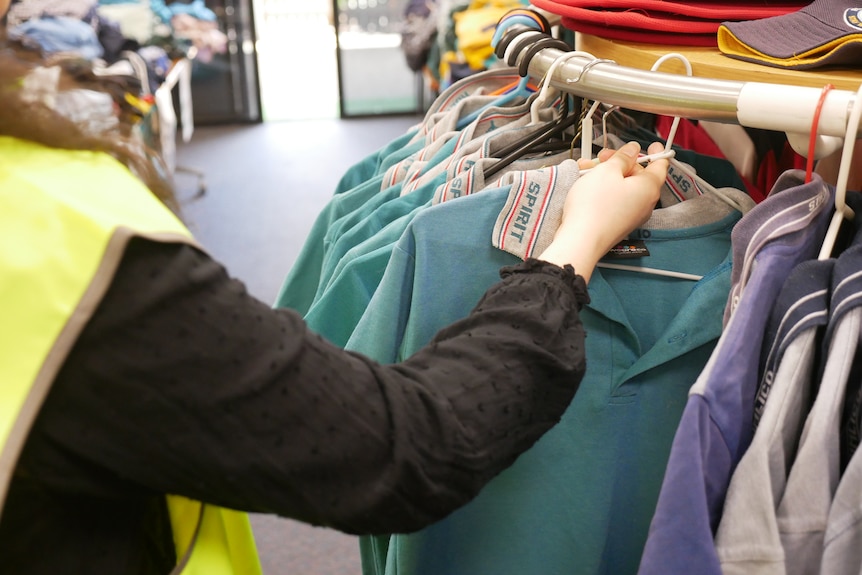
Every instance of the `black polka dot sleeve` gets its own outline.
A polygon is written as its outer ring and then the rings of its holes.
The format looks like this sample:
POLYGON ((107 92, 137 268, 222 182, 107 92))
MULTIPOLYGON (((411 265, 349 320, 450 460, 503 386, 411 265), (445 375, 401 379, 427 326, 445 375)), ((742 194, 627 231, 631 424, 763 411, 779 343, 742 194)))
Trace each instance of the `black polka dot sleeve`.
POLYGON ((275 310, 255 299, 216 262, 193 248, 133 240, 105 299, 73 349, 45 403, 23 453, 18 469, 50 490, 122 498, 174 492, 236 509, 273 513, 353 533, 410 532, 439 519, 474 497, 484 484, 512 462, 561 418, 585 371, 584 335, 577 311, 587 300, 586 285, 573 271, 534 260, 501 271, 502 280, 488 291, 468 317, 441 331, 431 343, 402 364, 384 365, 335 347, 308 330, 300 316, 288 310, 275 310))

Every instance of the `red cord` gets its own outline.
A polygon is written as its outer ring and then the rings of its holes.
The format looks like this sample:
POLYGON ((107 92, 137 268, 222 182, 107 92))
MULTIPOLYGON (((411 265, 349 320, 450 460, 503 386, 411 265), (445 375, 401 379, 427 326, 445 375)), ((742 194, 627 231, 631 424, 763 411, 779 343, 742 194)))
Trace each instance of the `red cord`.
POLYGON ((813 171, 815 150, 817 139, 817 129, 819 124, 822 108, 828 92, 835 87, 830 84, 826 84, 823 88, 813 115, 806 166, 805 184, 811 182, 813 171))

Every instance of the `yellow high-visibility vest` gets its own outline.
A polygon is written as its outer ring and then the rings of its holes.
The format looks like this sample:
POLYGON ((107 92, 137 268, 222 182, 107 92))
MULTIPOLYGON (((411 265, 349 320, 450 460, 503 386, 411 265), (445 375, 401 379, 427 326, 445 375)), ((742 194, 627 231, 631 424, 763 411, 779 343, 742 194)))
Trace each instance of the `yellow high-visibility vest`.
MULTIPOLYGON (((109 286, 130 237, 139 236, 160 241, 194 243, 189 231, 152 193, 119 162, 102 152, 59 150, 0 135, 0 511, 4 503, 16 462, 39 409, 68 353, 109 286)), ((168 495, 168 506, 179 565, 172 573, 187 575, 260 575, 261 570, 247 514, 168 495)))

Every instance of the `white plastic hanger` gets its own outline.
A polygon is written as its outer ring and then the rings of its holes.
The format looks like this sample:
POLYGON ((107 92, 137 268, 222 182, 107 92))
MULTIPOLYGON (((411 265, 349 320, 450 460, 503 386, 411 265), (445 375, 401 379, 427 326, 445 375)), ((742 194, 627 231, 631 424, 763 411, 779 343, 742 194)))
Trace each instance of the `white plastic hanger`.
MULTIPOLYGON (((669 53, 660 57, 653 65, 650 70, 653 71, 657 71, 663 63, 671 59, 676 59, 682 62, 686 70, 686 76, 693 76, 693 71, 689 60, 684 56, 678 53, 669 53)), ((671 128, 666 141, 665 149, 668 150, 671 148, 673 142, 681 119, 680 116, 675 116, 671 126, 671 128)))
MULTIPOLYGON (((736 210, 744 213, 744 208, 730 196, 715 187, 700 176, 686 164, 673 158, 670 161, 674 168, 684 173, 695 181, 698 188, 717 197, 736 210)), ((660 57, 651 67, 651 71, 657 71, 660 66, 665 62, 671 59, 679 60, 684 65, 687 76, 693 76, 693 71, 690 62, 684 55, 677 53, 669 53, 660 57)), ((665 150, 670 150, 674 140, 681 118, 677 115, 673 121, 666 142, 665 150)))
MULTIPOLYGON (((594 102, 582 120, 581 125, 581 147, 582 159, 591 160, 592 147, 593 141, 593 115, 600 104, 599 100, 594 102)), ((597 59, 584 66, 576 79, 570 81, 577 81, 592 67, 600 63, 616 63, 612 60, 604 59, 597 59)), ((603 123, 603 128, 607 125, 603 123)), ((603 115, 603 119, 607 117, 603 115)))
MULTIPOLYGON (((604 62, 615 63, 611 60, 599 59, 587 52, 573 51, 564 53, 552 63, 542 81, 541 89, 531 106, 531 123, 539 122, 538 111, 548 103, 551 78, 557 67, 570 58, 578 56, 593 58, 581 70, 576 78, 567 79, 568 84, 578 82, 591 67, 604 62)), ((642 266, 633 266, 601 262, 597 266, 602 268, 638 272, 698 282, 703 277, 699 275, 642 266)), ((601 102, 595 101, 582 121, 582 143, 581 147, 582 159, 591 159, 593 131, 592 117, 601 102)), ((637 162, 644 163, 664 158, 674 161, 675 151, 671 148, 680 119, 678 116, 674 121, 664 150, 660 153, 640 156, 637 162)), ((693 178, 706 190, 727 201, 726 197, 680 162, 676 162, 679 168, 693 178)), ((678 54, 668 54, 659 59, 653 67, 654 70, 670 57, 680 58, 686 66, 689 75, 691 75, 691 66, 687 59, 678 54)), ((606 129, 606 119, 609 112, 603 115, 603 129, 606 129)), ((735 203, 727 202, 736 209, 740 209, 735 203)), ((581 170, 582 174, 588 172, 590 168, 581 170)))
MULTIPOLYGON (((538 94, 531 104, 531 124, 543 123, 539 116, 540 110, 548 105, 551 99, 550 90, 551 78, 557 67, 573 57, 584 57, 593 59, 582 68, 577 77, 566 79, 566 83, 576 83, 588 72, 590 68, 600 63, 614 63, 614 60, 600 59, 587 52, 581 51, 570 51, 562 54, 554 61, 541 81, 538 94)), ((592 117, 601 102, 595 101, 588 112, 581 121, 582 133, 581 159, 591 159, 593 123, 592 117)), ((664 152, 639 156, 637 163, 647 163, 658 159, 671 158, 676 154, 668 145, 664 152)), ((606 117, 612 110, 603 114, 603 130, 606 130, 606 117)), ((581 174, 588 172, 591 168, 579 170, 581 174)), ((598 158, 594 162, 598 164, 598 158)))
MULTIPOLYGON (((644 273, 693 281, 701 280, 702 276, 688 273, 649 267, 599 262, 596 266, 601 268, 644 273)), ((582 153, 587 153, 587 159, 591 159, 587 151, 592 149, 592 116, 600 103, 595 101, 582 121, 582 153)), ((675 153, 668 143, 663 152, 638 156, 637 163, 646 163, 663 158, 672 159, 675 153)), ((603 131, 607 128, 606 119, 611 110, 603 115, 603 131)), ((675 133, 675 122, 669 143, 672 143, 672 138, 675 133)), ((587 168, 579 172, 582 174, 588 172, 593 168, 587 168)), ((598 157, 593 162, 598 164, 598 157)))
MULTIPOLYGON (((675 150, 664 150, 664 151, 652 154, 640 154, 636 160, 637 163, 646 164, 659 159, 672 159, 675 155, 675 150)), ((585 168, 578 171, 582 175, 589 172, 595 168, 585 168)), ((592 159, 591 160, 595 167, 600 163, 598 158, 592 159)))
POLYGON ((855 216, 853 210, 846 205, 846 196, 847 186, 855 143, 862 114, 862 85, 860 85, 851 110, 846 129, 843 148, 837 177, 835 193, 835 210, 826 233, 818 258, 820 260, 830 259, 841 224, 845 219, 852 220, 855 216))
POLYGON ((593 130, 593 122, 592 117, 601 102, 596 99, 591 106, 588 111, 584 116, 581 122, 581 159, 588 160, 592 160, 593 130))
MULTIPOLYGON (((684 172, 696 181, 705 192, 714 194, 740 212, 740 206, 734 201, 701 178, 684 164, 674 158, 675 153, 672 146, 681 118, 677 115, 672 123, 663 152, 639 157, 637 162, 647 162, 666 157, 678 169, 684 172)), ((666 270, 642 266, 632 266, 600 262, 597 267, 638 272, 694 281, 700 281, 703 276, 670 270, 666 270)), ((682 55, 675 53, 669 53, 659 58, 652 67, 650 71, 655 71, 666 61, 672 58, 679 59, 685 66, 687 75, 692 76, 692 70, 690 62, 682 55)), ((587 138, 587 124, 592 129, 592 121, 585 119, 582 124, 583 128, 582 137, 587 138)), ((586 116, 591 118, 599 102, 595 102, 586 116)), ((603 129, 606 129, 606 113, 603 117, 603 129)))
MULTIPOLYGON (((542 108, 548 106, 552 97, 550 93, 551 79, 558 66, 570 59, 577 56, 591 58, 593 61, 586 65, 589 66, 598 59, 588 52, 580 51, 571 51, 565 52, 554 61, 541 81, 541 86, 538 95, 531 104, 530 110, 531 118, 530 124, 537 124, 542 123, 539 113, 542 108)), ((575 81, 579 80, 583 73, 582 72, 575 81)), ((555 92, 553 96, 555 98, 557 94, 555 92)))
POLYGON ((703 276, 681 272, 641 266, 632 266, 617 264, 598 262, 597 267, 603 268, 637 272, 670 277, 680 279, 695 281, 701 280, 703 276))

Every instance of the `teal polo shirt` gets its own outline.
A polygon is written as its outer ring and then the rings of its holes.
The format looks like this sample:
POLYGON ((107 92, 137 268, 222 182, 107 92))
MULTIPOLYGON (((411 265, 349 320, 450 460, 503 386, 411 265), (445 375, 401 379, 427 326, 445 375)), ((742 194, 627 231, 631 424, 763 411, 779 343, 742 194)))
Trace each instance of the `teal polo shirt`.
MULTIPOLYGON (((690 388, 708 358, 722 330, 722 315, 730 285, 730 232, 740 216, 736 213, 709 224, 688 228, 641 231, 651 255, 642 265, 704 275, 699 283, 627 271, 596 269, 589 287, 591 302, 580 314, 586 330, 587 373, 563 420, 488 485, 477 498, 441 521, 416 533, 362 539, 364 573, 423 575, 558 573, 623 575, 636 572, 675 431, 690 388)), ((517 262, 517 258, 489 245, 493 227, 509 193, 490 190, 426 209, 416 216, 399 240, 380 283, 346 347, 385 361, 398 361, 411 355, 441 328, 466 316, 488 287, 498 280, 499 267, 517 262)))
MULTIPOLYGON (((472 166, 456 177, 463 186, 462 193, 484 189, 483 168, 494 164, 494 159, 483 159, 496 137, 492 135, 485 142, 485 150, 474 155, 473 159, 465 157, 462 163, 452 166, 452 171, 439 174, 414 191, 384 203, 341 237, 329 254, 330 268, 324 267, 317 295, 304 318, 310 328, 338 346, 345 346, 385 271, 394 246, 414 217, 432 206, 433 200, 443 187, 449 188, 456 184, 454 171, 472 166)), ((557 164, 567 153, 556 156, 518 160, 506 167, 506 171, 514 171, 534 169, 548 162, 557 164)), ((513 134, 509 133, 502 139, 504 143, 513 134)))
MULTIPOLYGON (((349 190, 341 190, 343 186, 361 179, 348 173, 343 176, 336 193, 315 218, 306 240, 284 280, 273 307, 292 309, 303 315, 307 313, 317 293, 327 246, 327 236, 335 222, 361 208, 367 202, 379 202, 383 199, 373 200, 381 191, 391 188, 396 197, 400 188, 392 187, 392 172, 398 165, 409 166, 415 157, 422 157, 423 151, 441 137, 445 143, 455 134, 454 128, 460 118, 486 106, 491 97, 479 95, 452 100, 452 108, 441 112, 444 117, 422 137, 413 137, 410 143, 400 148, 393 144, 393 150, 378 164, 378 173, 349 190)), ((354 169, 364 172, 368 169, 364 163, 354 169)), ((442 161, 444 154, 432 155, 436 161, 442 161)), ((438 142, 434 150, 438 150, 440 146, 438 142)), ((377 160, 369 159, 369 165, 377 160)))
POLYGON ((362 184, 380 173, 384 160, 388 158, 393 161, 399 152, 403 152, 419 131, 414 127, 362 159, 348 168, 339 180, 333 193, 340 194, 362 184))

